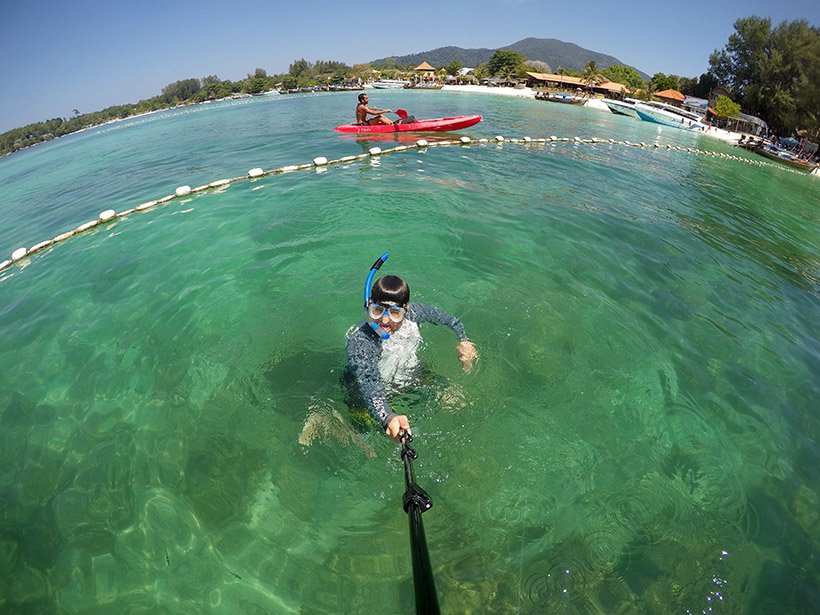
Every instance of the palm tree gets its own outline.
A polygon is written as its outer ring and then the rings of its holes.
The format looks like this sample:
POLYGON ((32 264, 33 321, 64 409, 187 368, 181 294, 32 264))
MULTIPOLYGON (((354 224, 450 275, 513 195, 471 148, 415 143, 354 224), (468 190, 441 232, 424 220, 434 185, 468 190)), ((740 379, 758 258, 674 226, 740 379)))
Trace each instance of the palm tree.
POLYGON ((605 77, 600 72, 595 61, 591 60, 586 63, 583 69, 581 75, 582 82, 586 83, 589 88, 593 86, 605 82, 605 77))
MULTIPOLYGON (((560 75, 562 77, 566 74, 566 69, 562 66, 560 64, 556 70, 556 74, 560 75)), ((559 87, 563 88, 563 79, 561 79, 560 84, 559 82, 559 87)))

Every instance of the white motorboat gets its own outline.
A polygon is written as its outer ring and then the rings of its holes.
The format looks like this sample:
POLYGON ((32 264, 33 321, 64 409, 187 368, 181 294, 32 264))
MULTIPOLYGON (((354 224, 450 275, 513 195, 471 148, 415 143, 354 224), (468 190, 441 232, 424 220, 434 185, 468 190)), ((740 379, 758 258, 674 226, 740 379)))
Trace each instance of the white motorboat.
POLYGON ((372 87, 378 89, 399 89, 403 88, 410 83, 409 81, 394 79, 382 79, 372 83, 372 87))
POLYGON ((630 98, 625 98, 622 100, 617 100, 606 98, 604 98, 603 101, 612 113, 637 118, 639 117, 635 110, 635 103, 640 102, 636 99, 630 98))
POLYGON ((650 122, 686 130, 705 130, 708 126, 703 121, 702 116, 664 103, 650 101, 646 102, 635 102, 634 109, 640 119, 650 122))

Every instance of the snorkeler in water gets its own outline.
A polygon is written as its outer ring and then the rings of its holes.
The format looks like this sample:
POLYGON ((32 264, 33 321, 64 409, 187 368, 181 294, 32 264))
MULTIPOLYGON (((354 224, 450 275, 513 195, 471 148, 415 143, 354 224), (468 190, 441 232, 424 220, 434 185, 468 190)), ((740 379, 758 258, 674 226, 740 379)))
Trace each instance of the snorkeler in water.
POLYGON ((423 322, 447 325, 460 338, 455 350, 465 372, 469 371, 478 357, 477 348, 468 338, 460 320, 436 307, 410 301, 410 288, 402 278, 390 275, 384 276, 370 286, 374 274, 387 257, 386 252, 372 267, 365 286, 366 320, 349 335, 347 342, 348 368, 352 373, 371 415, 380 422, 388 436, 398 442, 411 430, 407 416, 394 413, 387 398, 386 385, 402 385, 409 381, 408 375, 418 364, 416 352, 422 340, 418 325, 423 322))

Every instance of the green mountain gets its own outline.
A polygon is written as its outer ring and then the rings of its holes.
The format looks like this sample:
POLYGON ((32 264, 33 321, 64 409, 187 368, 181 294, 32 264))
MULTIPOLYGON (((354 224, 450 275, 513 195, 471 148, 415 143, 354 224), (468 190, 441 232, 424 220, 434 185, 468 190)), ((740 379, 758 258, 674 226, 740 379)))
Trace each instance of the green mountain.
MULTIPOLYGON (((615 57, 583 48, 575 44, 553 39, 527 38, 499 49, 521 52, 529 60, 539 60, 547 63, 554 71, 560 66, 572 71, 580 72, 588 61, 592 60, 596 62, 600 70, 615 64, 625 64, 615 57)), ((383 58, 371 61, 373 65, 384 66, 390 58, 399 66, 416 65, 426 61, 436 68, 441 67, 453 61, 458 61, 467 67, 474 67, 490 59, 496 49, 480 48, 467 49, 451 46, 447 46, 423 52, 389 58, 383 58)), ((642 71, 638 70, 643 79, 649 80, 651 77, 642 71)))

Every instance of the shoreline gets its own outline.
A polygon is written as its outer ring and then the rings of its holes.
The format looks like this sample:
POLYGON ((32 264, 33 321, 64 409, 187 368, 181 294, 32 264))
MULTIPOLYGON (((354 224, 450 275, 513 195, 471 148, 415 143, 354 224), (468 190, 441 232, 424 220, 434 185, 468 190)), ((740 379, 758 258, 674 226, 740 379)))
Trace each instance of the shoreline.
POLYGON ((535 98, 535 91, 531 88, 527 87, 523 88, 517 88, 504 86, 494 87, 478 85, 444 85, 440 91, 486 94, 492 94, 504 96, 523 98, 535 98))
MULTIPOLYGON (((444 85, 439 91, 459 93, 495 95, 508 97, 534 99, 536 98, 536 91, 529 87, 519 88, 504 86, 471 85, 444 85)), ((56 139, 101 127, 107 125, 172 110, 177 108, 203 105, 209 103, 220 102, 234 98, 225 96, 224 98, 191 103, 180 104, 111 120, 82 128, 71 133, 58 137, 56 139)), ((698 133, 729 143, 737 142, 743 133, 730 132, 716 127, 711 127, 707 131, 698 133)), ((602 111, 610 111, 600 98, 590 98, 582 106, 588 107, 602 111)), ((41 141, 15 151, 2 154, 0 158, 4 158, 17 152, 24 151, 55 139, 41 141)))
MULTIPOLYGON (((483 94, 494 94, 504 96, 535 99, 535 92, 532 88, 494 87, 475 85, 443 85, 441 91, 483 94)), ((735 144, 743 134, 711 126, 704 130, 693 133, 717 139, 726 143, 735 144)), ((602 99, 593 97, 587 100, 582 106, 602 111, 611 112, 602 99)))

